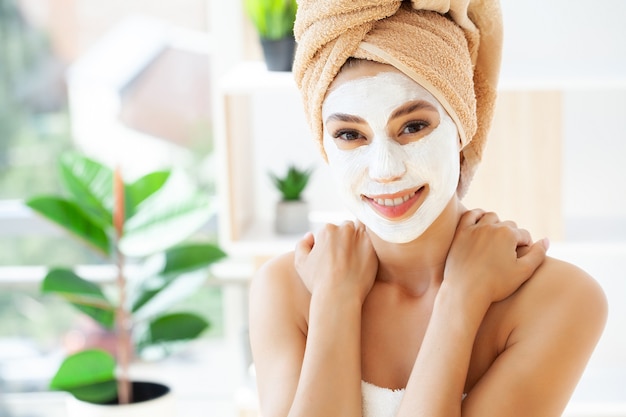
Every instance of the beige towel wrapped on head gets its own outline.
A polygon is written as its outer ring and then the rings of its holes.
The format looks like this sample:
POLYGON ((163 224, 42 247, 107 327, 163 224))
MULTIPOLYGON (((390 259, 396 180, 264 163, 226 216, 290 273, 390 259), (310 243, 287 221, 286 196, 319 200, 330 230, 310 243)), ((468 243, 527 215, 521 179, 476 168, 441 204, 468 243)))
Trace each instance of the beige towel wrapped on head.
POLYGON ((294 32, 298 43, 294 65, 294 76, 302 94, 306 113, 314 136, 323 152, 321 107, 329 86, 348 58, 361 58, 392 65, 427 89, 438 99, 457 125, 463 150, 458 196, 463 197, 479 163, 493 114, 501 56, 502 31, 501 16, 498 0, 415 0, 411 1, 389 0, 300 0, 294 32))

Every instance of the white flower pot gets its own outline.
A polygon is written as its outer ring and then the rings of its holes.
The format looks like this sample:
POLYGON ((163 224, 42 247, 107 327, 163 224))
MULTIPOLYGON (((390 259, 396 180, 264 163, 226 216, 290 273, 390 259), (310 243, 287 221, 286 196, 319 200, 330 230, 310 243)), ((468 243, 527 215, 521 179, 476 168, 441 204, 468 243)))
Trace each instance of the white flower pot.
POLYGON ((277 203, 276 208, 275 226, 277 234, 300 234, 309 230, 310 228, 308 216, 309 212, 307 201, 298 200, 293 201, 281 201, 277 203))
POLYGON ((141 382, 133 382, 134 398, 138 399, 142 396, 138 394, 137 390, 150 391, 153 389, 158 390, 157 396, 150 399, 125 405, 113 404, 109 405, 95 404, 81 401, 70 395, 67 402, 67 417, 174 417, 177 415, 176 402, 173 394, 169 388, 157 383, 141 382))

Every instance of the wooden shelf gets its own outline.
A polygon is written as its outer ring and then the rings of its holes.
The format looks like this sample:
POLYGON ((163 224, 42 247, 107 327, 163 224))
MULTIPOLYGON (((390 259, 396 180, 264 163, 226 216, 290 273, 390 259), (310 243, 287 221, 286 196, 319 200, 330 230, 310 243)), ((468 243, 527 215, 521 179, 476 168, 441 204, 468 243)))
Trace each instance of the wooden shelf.
POLYGON ((220 165, 218 179, 220 202, 220 243, 231 253, 259 257, 267 257, 292 250, 301 235, 279 235, 274 232, 274 204, 280 197, 269 180, 268 171, 279 173, 292 163, 302 167, 314 167, 314 172, 304 195, 310 206, 311 229, 315 230, 321 223, 348 218, 334 191, 330 177, 316 145, 311 138, 299 95, 292 73, 267 71, 263 62, 246 62, 235 68, 219 81, 216 107, 216 151, 220 165))

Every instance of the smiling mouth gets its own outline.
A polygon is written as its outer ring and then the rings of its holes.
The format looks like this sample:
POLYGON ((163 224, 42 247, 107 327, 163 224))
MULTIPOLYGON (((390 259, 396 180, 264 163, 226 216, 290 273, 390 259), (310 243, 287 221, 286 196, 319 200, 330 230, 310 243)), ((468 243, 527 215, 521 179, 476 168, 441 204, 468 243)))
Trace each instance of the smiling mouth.
POLYGON ((426 187, 425 185, 404 194, 371 196, 362 195, 363 199, 367 202, 381 215, 389 219, 399 220, 415 212, 415 211, 419 205, 415 203, 418 202, 426 187))
POLYGON ((398 206, 407 201, 415 195, 417 191, 414 191, 409 194, 407 194, 401 197, 391 198, 371 198, 373 201, 380 205, 390 207, 398 206))

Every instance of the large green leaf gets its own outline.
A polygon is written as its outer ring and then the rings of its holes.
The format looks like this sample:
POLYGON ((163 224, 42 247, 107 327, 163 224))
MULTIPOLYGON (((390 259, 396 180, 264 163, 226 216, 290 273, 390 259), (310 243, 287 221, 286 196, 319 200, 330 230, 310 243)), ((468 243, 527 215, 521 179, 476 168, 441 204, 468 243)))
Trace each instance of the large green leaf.
POLYGON ((124 235, 120 241, 120 248, 126 256, 137 257, 146 256, 166 249, 179 243, 201 228, 208 220, 213 213, 209 196, 199 192, 179 176, 169 180, 166 185, 138 206, 135 215, 125 223, 124 235))
POLYGON ((209 327, 209 323, 203 318, 195 314, 189 313, 174 313, 162 316, 151 322, 149 326, 149 334, 145 343, 150 344, 165 343, 195 339, 205 330, 209 327))
POLYGON ((187 273, 209 266, 227 255, 217 246, 211 243, 191 243, 172 248, 165 253, 165 264, 159 276, 147 282, 152 285, 140 286, 134 296, 132 311, 136 312, 162 292, 168 293, 161 296, 161 301, 168 306, 184 296, 189 292, 202 284, 206 278, 205 274, 191 276, 187 273), (168 291, 167 287, 175 280, 181 281, 176 289, 168 291))
POLYGON ((116 397, 117 391, 115 380, 115 369, 116 365, 115 360, 112 355, 105 351, 98 349, 90 349, 68 356, 63 362, 57 372, 54 376, 50 384, 50 389, 67 391, 73 394, 81 400, 98 403, 103 403, 111 400, 116 397))
POLYGON ((134 318, 136 322, 142 321, 161 314, 178 302, 194 294, 206 281, 208 275, 206 271, 202 270, 198 270, 176 276, 176 280, 171 277, 159 276, 150 281, 150 285, 139 288, 139 294, 133 295, 135 301, 133 306, 134 318))
POLYGON ((51 196, 39 196, 26 201, 26 205, 44 217, 60 226, 74 236, 79 238, 107 257, 110 254, 111 246, 109 239, 104 229, 83 212, 75 203, 59 197, 51 196))
MULTIPOLYGON (((180 279, 188 281, 185 285, 188 288, 192 287, 195 288, 204 283, 205 275, 195 281, 190 280, 188 275, 180 275, 206 267, 227 256, 218 246, 210 243, 191 243, 178 246, 165 252, 165 263, 162 268, 158 273, 159 275, 148 280, 139 287, 133 295, 133 302, 132 311, 135 312, 141 308, 161 292, 175 280, 180 279)), ((171 305, 174 300, 170 300, 167 305, 171 305)))
POLYGON ((172 248, 166 251, 166 263, 162 273, 167 276, 168 275, 178 274, 189 271, 206 267, 219 260, 225 257, 226 253, 221 250, 218 246, 210 243, 191 243, 172 248))
POLYGON ((82 401, 97 404, 106 404, 117 403, 113 401, 116 400, 118 392, 118 385, 116 380, 112 380, 78 387, 65 390, 71 393, 76 398, 82 401))
POLYGON ((162 282, 160 286, 156 288, 148 288, 150 289, 142 288, 134 301, 130 311, 136 312, 147 304, 151 300, 156 296, 165 288, 167 284, 166 282, 162 282))
POLYGON ((163 187, 170 175, 171 171, 154 171, 140 178, 131 184, 126 186, 125 195, 125 210, 127 219, 133 216, 138 206, 149 197, 163 187))
POLYGON ((43 293, 53 293, 62 297, 83 313, 91 317, 107 329, 112 329, 114 324, 114 307, 106 297, 100 288, 95 284, 80 277, 70 270, 58 268, 59 269, 51 269, 43 280, 41 289, 43 293))
POLYGON ((113 174, 111 169, 89 158, 74 152, 70 152, 62 155, 60 162, 61 177, 66 188, 71 194, 73 198, 93 220, 99 223, 104 227, 112 225, 113 189, 113 174))

